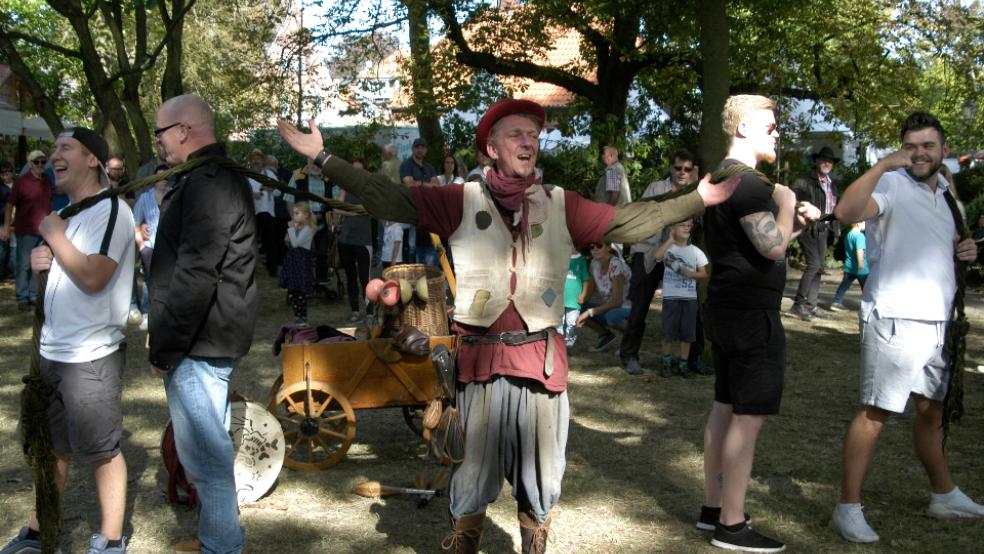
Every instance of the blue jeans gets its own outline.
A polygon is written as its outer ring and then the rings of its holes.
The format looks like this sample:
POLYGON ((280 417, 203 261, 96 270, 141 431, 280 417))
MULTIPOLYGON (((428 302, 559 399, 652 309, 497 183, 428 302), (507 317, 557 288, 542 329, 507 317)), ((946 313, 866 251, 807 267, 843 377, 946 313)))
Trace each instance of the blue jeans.
POLYGON ((843 304, 844 296, 854 280, 857 279, 862 291, 868 275, 858 275, 845 272, 841 282, 837 289, 833 300, 833 304, 843 304))
POLYGON ((16 302, 20 304, 31 302, 37 301, 37 288, 30 264, 30 256, 31 250, 40 245, 42 238, 38 235, 16 235, 16 255, 15 278, 16 302))
POLYGON ((228 399, 228 382, 239 362, 236 358, 210 358, 187 356, 163 377, 178 455, 188 476, 198 493, 198 537, 202 544, 201 552, 211 554, 233 554, 241 552, 244 544, 244 535, 240 526, 234 470, 234 456, 233 445, 229 434, 230 406, 228 399))

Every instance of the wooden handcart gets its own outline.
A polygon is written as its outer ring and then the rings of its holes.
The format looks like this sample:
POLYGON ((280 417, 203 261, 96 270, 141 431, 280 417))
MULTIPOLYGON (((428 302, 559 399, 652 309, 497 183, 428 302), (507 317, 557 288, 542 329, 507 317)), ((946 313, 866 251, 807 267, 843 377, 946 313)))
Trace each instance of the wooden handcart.
MULTIPOLYGON (((392 337, 346 342, 284 345, 282 351, 282 374, 272 386, 267 408, 282 423, 287 450, 283 464, 293 469, 308 470, 326 469, 343 459, 355 436, 355 410, 387 408, 401 408, 406 422, 419 436, 423 433, 422 414, 427 404, 439 395, 435 370, 430 356, 408 354, 395 349, 392 337)), ((449 334, 445 298, 445 275, 435 268, 418 264, 390 266, 384 273, 387 279, 427 280, 427 298, 418 297, 401 308, 395 323, 411 325, 430 337, 429 344, 431 352, 441 344, 452 353, 456 352, 458 337, 449 334)))
MULTIPOLYGON (((282 353, 283 375, 273 384, 268 409, 283 425, 286 449, 284 466, 301 470, 319 470, 331 467, 344 458, 354 438, 356 429, 356 410, 387 408, 401 408, 406 422, 418 436, 422 431, 421 414, 426 405, 438 395, 435 371, 430 357, 403 353, 393 348, 393 339, 381 338, 362 341, 284 345, 282 353)), ((431 351, 440 344, 455 352, 457 336, 430 337, 431 351)))

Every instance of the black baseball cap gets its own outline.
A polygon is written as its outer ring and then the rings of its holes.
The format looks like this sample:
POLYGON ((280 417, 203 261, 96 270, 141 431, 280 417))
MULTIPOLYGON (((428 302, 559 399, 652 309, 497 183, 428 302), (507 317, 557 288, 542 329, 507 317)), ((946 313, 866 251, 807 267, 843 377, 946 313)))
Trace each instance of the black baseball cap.
POLYGON ((103 167, 109 159, 109 148, 107 143, 103 137, 88 128, 80 127, 75 127, 66 130, 59 134, 59 138, 66 137, 75 139, 88 149, 98 160, 103 167))

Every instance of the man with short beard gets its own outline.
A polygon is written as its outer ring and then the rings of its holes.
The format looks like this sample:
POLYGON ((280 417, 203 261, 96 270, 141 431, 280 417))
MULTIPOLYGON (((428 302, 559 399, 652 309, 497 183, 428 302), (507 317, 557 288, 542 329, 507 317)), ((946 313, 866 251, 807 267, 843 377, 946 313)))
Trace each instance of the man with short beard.
MULTIPOLYGON (((826 320, 832 315, 817 305, 821 279, 821 275, 825 267, 828 237, 833 230, 830 223, 821 222, 802 232, 798 238, 806 266, 803 271, 795 297, 791 313, 808 322, 815 317, 826 320)), ((812 156, 812 170, 799 176, 794 182, 792 187, 799 201, 806 201, 817 207, 824 214, 833 213, 837 200, 835 183, 831 171, 838 160, 829 146, 825 146, 812 156)))
MULTIPOLYGON (((970 263, 977 259, 977 248, 972 238, 958 242, 954 218, 947 204, 951 185, 940 172, 943 159, 949 152, 943 127, 933 115, 919 111, 908 116, 901 130, 902 149, 875 164, 846 190, 834 213, 845 225, 866 220, 869 274, 863 291, 861 309, 861 370, 860 399, 862 407, 849 426, 843 445, 841 496, 831 523, 848 541, 866 543, 878 541, 880 536, 868 525, 860 501, 863 480, 872 461, 878 436, 892 413, 903 413, 911 397, 916 410, 913 437, 916 454, 928 475, 931 492, 927 515, 937 518, 984 518, 984 507, 970 499, 953 482, 944 452, 942 420, 950 373, 944 353, 944 342, 956 287, 954 258, 970 263)), ((885 518, 897 519, 897 510, 892 509, 885 518)))
POLYGON ((277 124, 288 145, 321 165, 326 176, 360 197, 367 210, 377 217, 414 224, 448 239, 455 252, 454 267, 458 280, 452 330, 463 340, 457 359, 457 402, 465 435, 463 460, 455 468, 450 485, 451 511, 455 527, 441 546, 455 553, 478 553, 487 506, 499 496, 504 478, 512 483, 524 554, 545 552, 551 510, 559 499, 566 462, 565 453, 569 419, 567 391, 568 361, 563 337, 555 331, 564 314, 564 288, 571 249, 610 240, 633 242, 653 234, 664 225, 698 214, 704 207, 725 200, 736 182, 713 186, 706 179, 695 192, 663 202, 643 202, 617 207, 589 201, 570 191, 540 183, 535 170, 541 132, 546 118, 545 110, 535 102, 508 99, 495 102, 478 123, 476 141, 478 150, 486 152, 495 164, 487 171, 487 185, 475 181, 438 187, 402 187, 382 176, 369 174, 327 154, 314 120, 311 133, 301 133, 285 120, 277 124))
POLYGON ((705 497, 696 528, 713 532, 711 545, 726 549, 755 552, 780 552, 785 545, 750 528, 744 509, 758 435, 767 416, 778 414, 782 394, 785 363, 785 338, 779 312, 785 281, 785 249, 802 228, 818 219, 820 211, 807 203, 797 209, 795 194, 788 188, 777 183, 772 190, 764 175, 754 169, 761 162, 774 162, 779 135, 771 98, 754 95, 729 96, 722 115, 723 129, 729 140, 728 153, 719 170, 737 171, 742 179, 732 198, 707 210, 704 218, 707 255, 713 265, 705 307, 715 369, 714 402, 705 428, 704 445, 705 497))

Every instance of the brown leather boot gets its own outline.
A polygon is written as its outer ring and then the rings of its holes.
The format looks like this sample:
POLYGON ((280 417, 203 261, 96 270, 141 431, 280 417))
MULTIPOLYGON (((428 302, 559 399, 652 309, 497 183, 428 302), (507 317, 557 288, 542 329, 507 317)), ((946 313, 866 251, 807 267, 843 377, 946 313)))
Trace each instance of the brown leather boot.
POLYGON ((518 516, 521 534, 521 545, 523 554, 544 554, 546 551, 547 541, 551 519, 549 514, 544 523, 539 523, 535 515, 530 511, 519 511, 518 516))
POLYGON ((466 515, 456 520, 452 532, 448 534, 442 542, 441 546, 443 550, 451 552, 454 554, 478 554, 485 514, 484 512, 474 514, 466 515))

